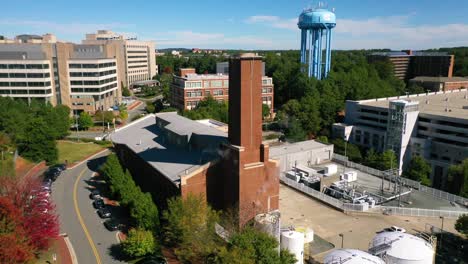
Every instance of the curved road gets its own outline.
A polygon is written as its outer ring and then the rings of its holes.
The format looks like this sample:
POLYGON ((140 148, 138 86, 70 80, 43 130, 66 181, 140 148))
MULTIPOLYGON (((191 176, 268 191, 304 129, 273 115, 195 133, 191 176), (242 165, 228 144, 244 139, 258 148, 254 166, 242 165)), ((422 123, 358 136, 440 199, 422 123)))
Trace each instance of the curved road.
POLYGON ((103 224, 104 220, 97 215, 96 210, 92 205, 92 201, 89 197, 90 190, 89 185, 94 183, 90 180, 93 174, 104 161, 109 152, 105 152, 72 169, 64 171, 59 177, 52 188, 52 197, 56 205, 56 209, 59 216, 60 226, 60 232, 67 233, 75 251, 78 263, 83 264, 101 264, 124 263, 113 258, 111 254, 111 247, 118 244, 116 232, 111 232, 106 229, 103 224))

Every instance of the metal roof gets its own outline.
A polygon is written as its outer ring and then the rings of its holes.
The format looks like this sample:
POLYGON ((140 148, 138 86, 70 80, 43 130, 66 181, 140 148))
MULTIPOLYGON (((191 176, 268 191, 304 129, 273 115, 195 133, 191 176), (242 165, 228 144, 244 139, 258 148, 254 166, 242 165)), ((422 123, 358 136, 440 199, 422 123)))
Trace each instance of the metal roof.
POLYGON ((314 140, 307 140, 309 141, 305 141, 293 143, 286 143, 281 145, 275 146, 270 148, 270 156, 274 158, 275 157, 281 156, 286 154, 295 153, 302 151, 305 151, 315 149, 321 149, 324 147, 328 146, 328 145, 318 142, 314 140))
POLYGON ((460 77, 437 77, 423 76, 419 76, 409 80, 412 81, 431 82, 468 82, 468 78, 460 77))

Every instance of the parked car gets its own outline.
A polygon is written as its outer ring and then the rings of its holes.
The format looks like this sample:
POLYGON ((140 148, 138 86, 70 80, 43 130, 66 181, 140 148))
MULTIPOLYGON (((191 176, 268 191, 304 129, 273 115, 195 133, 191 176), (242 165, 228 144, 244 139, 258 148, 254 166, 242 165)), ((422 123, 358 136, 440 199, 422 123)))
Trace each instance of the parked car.
POLYGON ((152 256, 149 256, 145 257, 137 262, 135 263, 138 264, 167 264, 167 260, 162 256, 150 255, 152 256))
POLYGON ((100 193, 99 190, 95 189, 91 191, 90 195, 90 199, 96 200, 97 199, 101 199, 100 193))
POLYGON ((111 212, 108 207, 104 207, 100 209, 97 212, 99 216, 99 217, 104 218, 110 218, 111 216, 111 212))
POLYGON ((93 204, 94 208, 99 209, 103 208, 105 205, 104 201, 101 199, 97 199, 93 201, 93 204))
POLYGON ((45 179, 50 179, 51 181, 55 181, 61 173, 61 170, 57 168, 49 168, 45 173, 45 179))
POLYGON ((51 168, 56 168, 61 171, 65 171, 67 169, 66 165, 62 163, 63 164, 56 164, 50 167, 51 168))
POLYGON ((115 231, 119 229, 120 225, 116 220, 111 219, 109 220, 108 220, 104 222, 104 226, 110 231, 115 231))

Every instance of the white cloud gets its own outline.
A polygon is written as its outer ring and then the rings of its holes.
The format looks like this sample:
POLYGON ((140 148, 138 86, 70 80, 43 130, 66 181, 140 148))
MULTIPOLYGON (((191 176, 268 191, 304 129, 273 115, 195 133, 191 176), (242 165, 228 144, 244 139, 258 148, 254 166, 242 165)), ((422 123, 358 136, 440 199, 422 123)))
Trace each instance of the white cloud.
POLYGON ((259 15, 257 16, 252 16, 246 19, 245 22, 249 24, 265 24, 275 28, 285 29, 296 30, 298 29, 297 24, 298 20, 297 18, 287 19, 283 19, 277 16, 271 16, 259 15))
MULTIPOLYGON (((427 25, 413 25, 410 20, 417 14, 381 17, 375 17, 367 19, 356 19, 338 18, 336 27, 334 30, 335 35, 334 47, 341 49, 366 49, 370 48, 419 49, 453 46, 468 45, 468 24, 463 24, 427 25)), ((297 18, 286 19, 276 16, 260 15, 248 17, 245 21, 246 23, 262 25, 280 29, 287 29, 296 32, 296 38, 299 31, 297 27, 297 18)), ((292 47, 283 47, 286 48, 298 48, 298 42, 292 47)))
POLYGON ((205 33, 195 32, 187 30, 188 31, 177 31, 157 34, 156 39, 156 43, 158 47, 188 47, 211 48, 218 48, 222 49, 231 48, 241 48, 246 49, 267 48, 273 45, 272 40, 265 39, 253 36, 228 36, 222 33, 205 33))

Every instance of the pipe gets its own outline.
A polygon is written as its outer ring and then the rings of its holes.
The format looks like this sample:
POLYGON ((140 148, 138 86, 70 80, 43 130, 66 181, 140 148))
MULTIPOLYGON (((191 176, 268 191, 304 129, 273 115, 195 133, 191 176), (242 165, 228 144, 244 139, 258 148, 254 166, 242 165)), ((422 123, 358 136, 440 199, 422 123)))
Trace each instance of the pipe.
POLYGON ((327 43, 328 57, 327 56, 328 63, 328 67, 326 71, 326 76, 328 76, 329 71, 330 73, 331 65, 331 57, 332 49, 331 51, 332 34, 332 30, 330 27, 328 30, 329 33, 327 37, 328 37, 327 43))

